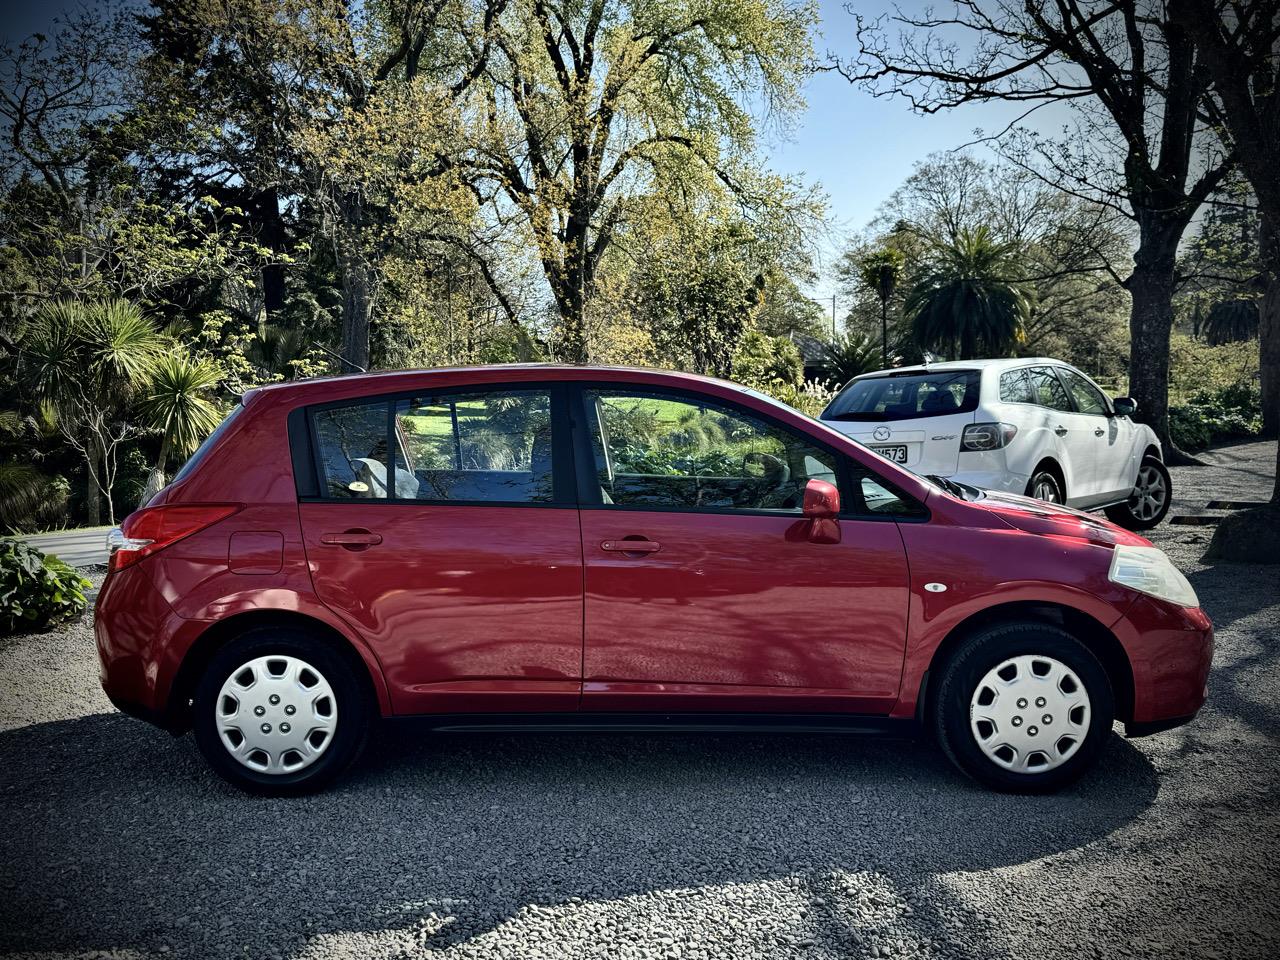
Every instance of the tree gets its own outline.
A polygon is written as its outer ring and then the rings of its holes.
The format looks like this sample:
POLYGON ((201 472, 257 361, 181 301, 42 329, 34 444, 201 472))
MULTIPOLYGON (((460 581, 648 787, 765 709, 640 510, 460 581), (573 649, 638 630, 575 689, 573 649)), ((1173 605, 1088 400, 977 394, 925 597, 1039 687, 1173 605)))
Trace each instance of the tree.
POLYGON ((796 108, 814 21, 813 8, 785 0, 712 0, 691 4, 677 0, 515 0, 498 10, 488 7, 462 19, 454 43, 461 51, 454 87, 474 77, 461 110, 475 120, 463 162, 493 221, 520 224, 532 240, 558 315, 560 355, 574 363, 588 360, 587 317, 602 261, 616 237, 635 218, 639 197, 658 193, 674 204, 696 204, 713 183, 725 184, 746 207, 763 199, 746 163, 753 147, 753 119, 742 101, 748 98, 777 113, 796 108))
POLYGON ((1004 356, 1025 336, 1025 326, 1032 304, 1023 283, 1017 278, 1020 272, 1016 246, 994 242, 987 227, 974 230, 963 229, 954 241, 937 248, 924 272, 916 279, 906 298, 906 311, 911 320, 916 341, 922 348, 944 350, 952 359, 1004 356))
MULTIPOLYGON (((1261 366, 1264 371, 1264 423, 1274 432, 1280 423, 1280 280, 1280 0, 1251 0, 1247 3, 1230 0, 1172 0, 1173 17, 1193 37, 1220 108, 1223 128, 1257 197, 1262 223, 1262 259, 1269 276, 1261 313, 1261 366)), ((1206 555, 1280 561, 1280 448, 1270 509, 1244 511, 1222 521, 1206 555)))
POLYGON ((890 247, 886 247, 871 254, 863 260, 860 270, 860 278, 864 284, 875 292, 879 299, 881 308, 882 362, 884 367, 889 367, 888 338, 888 306, 901 278, 906 259, 900 251, 890 247))
POLYGON ((222 417, 208 395, 222 381, 221 372, 217 365, 207 360, 193 359, 181 351, 166 353, 159 357, 150 372, 148 384, 142 392, 139 404, 141 415, 149 427, 159 432, 161 437, 159 453, 139 502, 140 509, 164 486, 167 466, 171 455, 189 456, 218 425, 222 417))
POLYGON ((135 305, 119 300, 85 303, 58 299, 41 307, 19 346, 20 375, 37 402, 49 405, 65 441, 83 457, 87 472, 88 519, 91 525, 99 522, 101 500, 105 498, 110 523, 116 522, 111 497, 116 471, 116 453, 121 443, 140 432, 140 426, 129 418, 129 403, 146 385, 165 343, 135 305))
POLYGON ((884 343, 878 351, 873 338, 865 334, 853 332, 837 338, 830 343, 823 345, 821 368, 834 388, 838 389, 859 375, 881 369, 885 362, 884 343))
POLYGON ((959 0, 953 16, 896 16, 892 19, 907 31, 895 40, 886 36, 883 22, 858 20, 859 55, 853 63, 837 65, 849 80, 869 85, 874 94, 905 96, 916 110, 927 113, 975 102, 1001 100, 1027 105, 1028 113, 1047 103, 1066 103, 1075 109, 1078 131, 1050 145, 1032 135, 1014 136, 1007 155, 1059 186, 1123 212, 1135 221, 1139 236, 1132 270, 1123 282, 1131 295, 1129 387, 1139 404, 1139 414, 1161 437, 1170 460, 1178 460, 1168 429, 1169 348, 1179 242, 1197 210, 1224 177, 1231 163, 1227 155, 1210 153, 1215 141, 1205 122, 1207 74, 1188 27, 1173 15, 1178 0, 1166 6, 1153 0, 959 0))

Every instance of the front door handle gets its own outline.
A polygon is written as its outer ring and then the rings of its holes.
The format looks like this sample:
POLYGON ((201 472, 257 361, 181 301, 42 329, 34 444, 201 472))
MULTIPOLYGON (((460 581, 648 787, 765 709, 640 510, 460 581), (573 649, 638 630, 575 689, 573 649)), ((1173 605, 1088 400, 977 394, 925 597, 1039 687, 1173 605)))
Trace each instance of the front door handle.
POLYGON ((1067 428, 1061 425, 1055 426, 1054 432, 1059 436, 1065 436, 1068 432, 1067 428))
POLYGON ((353 529, 338 533, 325 533, 320 536, 320 543, 327 545, 337 545, 346 548, 354 548, 359 549, 382 543, 382 536, 364 529, 353 529))
POLYGON ((660 548, 660 543, 645 539, 622 539, 620 540, 608 540, 601 542, 600 547, 603 551, 614 552, 644 554, 657 552, 660 548))
POLYGON ((1094 433, 1095 436, 1099 437, 1103 436, 1105 431, 1101 427, 1096 427, 1094 433))

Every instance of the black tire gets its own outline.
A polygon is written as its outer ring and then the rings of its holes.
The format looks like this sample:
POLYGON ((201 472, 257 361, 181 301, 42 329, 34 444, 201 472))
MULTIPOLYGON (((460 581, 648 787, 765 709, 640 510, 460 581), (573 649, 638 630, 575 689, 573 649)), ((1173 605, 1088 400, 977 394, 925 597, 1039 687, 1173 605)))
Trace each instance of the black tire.
POLYGON ((1026 496, 1061 504, 1065 504, 1065 491, 1061 480, 1052 470, 1040 465, 1027 483, 1026 496), (1052 490, 1052 496, 1046 496, 1044 490, 1052 490))
POLYGON ((198 746, 213 770, 230 783, 250 793, 277 796, 299 795, 321 789, 346 772, 362 752, 375 711, 367 688, 355 671, 351 658, 304 630, 294 627, 263 626, 250 629, 218 650, 196 686, 192 709, 193 730, 198 746), (317 759, 297 772, 272 774, 251 769, 234 758, 219 733, 216 710, 219 693, 224 683, 242 666, 260 657, 294 657, 317 669, 329 686, 336 702, 336 722, 331 740, 317 759))
MULTIPOLYGON (((1004 791, 1028 793, 1052 792, 1076 780, 1096 761, 1110 734, 1114 717, 1114 696, 1106 671, 1096 657, 1079 640, 1057 626, 1034 621, 1017 621, 990 626, 970 637, 943 666, 931 707, 932 726, 942 750, 960 770, 989 787, 1004 791), (1041 772, 1020 772, 1004 768, 984 752, 971 725, 971 703, 984 677, 1009 659, 1025 655, 1052 658, 1069 668, 1079 678, 1089 698, 1089 721, 1079 720, 1086 732, 1074 751, 1061 764, 1041 772)), ((1032 710, 1042 709, 1030 704, 1032 710)))
POLYGON ((1170 475, 1165 465, 1157 458, 1149 456, 1144 458, 1140 466, 1139 481, 1127 502, 1106 508, 1105 513, 1108 519, 1120 526, 1136 531, 1149 530, 1159 525, 1165 518, 1170 508, 1172 499, 1172 484, 1170 475), (1158 503, 1155 513, 1150 512, 1150 498, 1157 490, 1163 493, 1163 499, 1158 503), (1158 486, 1147 484, 1148 479, 1155 481, 1158 486))

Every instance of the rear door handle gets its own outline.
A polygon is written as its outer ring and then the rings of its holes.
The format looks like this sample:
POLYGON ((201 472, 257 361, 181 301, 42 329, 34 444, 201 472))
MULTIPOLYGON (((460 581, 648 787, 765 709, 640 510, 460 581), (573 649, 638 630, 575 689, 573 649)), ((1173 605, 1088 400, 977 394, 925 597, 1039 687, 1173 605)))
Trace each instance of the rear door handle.
POLYGON ((383 539, 381 535, 365 530, 354 529, 339 533, 325 533, 320 536, 320 544, 335 545, 346 547, 366 547, 382 543, 383 539))
POLYGON ((641 553, 645 554, 657 552, 660 548, 660 543, 645 539, 623 539, 621 540, 608 540, 601 542, 600 546, 602 550, 610 552, 633 553, 641 553))
POLYGON ((1068 432, 1067 428, 1061 425, 1055 427, 1054 432, 1059 436, 1065 436, 1068 432))

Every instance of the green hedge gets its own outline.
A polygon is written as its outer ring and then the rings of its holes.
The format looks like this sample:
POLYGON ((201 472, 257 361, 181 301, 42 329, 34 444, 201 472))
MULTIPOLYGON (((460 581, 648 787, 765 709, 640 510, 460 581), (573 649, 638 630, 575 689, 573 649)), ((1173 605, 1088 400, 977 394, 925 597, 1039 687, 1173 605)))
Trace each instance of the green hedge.
POLYGON ((44 630, 80 615, 87 605, 85 590, 92 584, 59 558, 46 555, 21 540, 0 539, 0 635, 44 630))
POLYGON ((1184 402, 1170 408, 1170 429, 1173 440, 1181 449, 1189 451, 1201 450, 1215 443, 1254 437, 1260 433, 1262 424, 1260 387, 1250 383, 1237 383, 1222 388, 1201 390, 1194 393, 1184 402))

